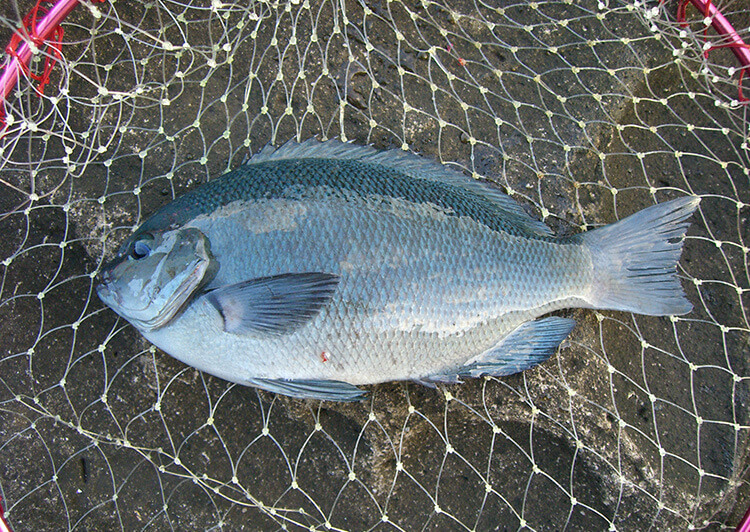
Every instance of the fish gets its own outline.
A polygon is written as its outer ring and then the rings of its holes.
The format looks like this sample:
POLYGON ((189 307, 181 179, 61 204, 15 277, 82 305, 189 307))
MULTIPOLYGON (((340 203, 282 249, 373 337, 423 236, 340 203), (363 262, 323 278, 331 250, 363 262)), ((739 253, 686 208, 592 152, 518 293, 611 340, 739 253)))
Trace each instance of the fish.
POLYGON ((291 141, 278 148, 268 145, 238 168, 193 189, 157 210, 124 241, 110 262, 101 268, 96 289, 101 301, 134 326, 151 343, 185 364, 228 381, 302 399, 356 402, 368 393, 360 386, 392 381, 412 381, 434 387, 484 376, 501 377, 528 370, 550 358, 574 328, 575 320, 550 313, 569 308, 607 309, 656 316, 682 315, 692 310, 676 272, 690 218, 701 198, 689 195, 648 207, 613 224, 567 236, 558 236, 491 183, 479 181, 426 158, 400 150, 378 151, 372 147, 315 138, 300 143, 291 141))

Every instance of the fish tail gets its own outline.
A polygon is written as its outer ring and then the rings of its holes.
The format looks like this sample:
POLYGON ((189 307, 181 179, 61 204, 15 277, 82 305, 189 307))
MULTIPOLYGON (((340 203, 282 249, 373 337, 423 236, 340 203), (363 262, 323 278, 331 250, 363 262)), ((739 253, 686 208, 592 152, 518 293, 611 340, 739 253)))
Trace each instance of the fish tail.
POLYGON ((594 308, 628 311, 640 314, 658 316, 686 314, 692 310, 692 305, 686 297, 676 273, 686 231, 690 224, 687 219, 696 209, 701 199, 695 196, 688 196, 649 207, 616 223, 582 234, 581 239, 591 252, 594 271, 594 283, 586 299, 594 308))

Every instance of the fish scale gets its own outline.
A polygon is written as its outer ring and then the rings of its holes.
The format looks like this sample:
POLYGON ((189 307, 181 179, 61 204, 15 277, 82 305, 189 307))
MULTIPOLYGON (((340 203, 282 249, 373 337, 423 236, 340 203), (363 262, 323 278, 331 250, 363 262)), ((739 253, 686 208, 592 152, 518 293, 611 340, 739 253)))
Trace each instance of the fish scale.
MULTIPOLYGON (((304 331, 286 337, 257 342, 252 351, 264 350, 256 359, 239 363, 248 374, 263 378, 332 378, 331 364, 320 363, 319 353, 325 351, 348 368, 338 373, 338 378, 357 385, 384 376, 389 380, 426 377, 448 365, 456 365, 467 343, 486 349, 509 330, 486 326, 477 329, 474 321, 464 327, 454 324, 476 316, 480 324, 512 310, 537 307, 540 303, 558 297, 564 285, 548 284, 545 292, 528 286, 534 275, 522 276, 521 270, 531 271, 535 262, 544 270, 545 253, 525 253, 518 244, 532 245, 528 241, 493 231, 468 218, 462 220, 434 214, 435 208, 426 207, 421 219, 393 213, 390 205, 367 208, 365 199, 349 198, 345 200, 327 199, 316 203, 306 200, 306 213, 297 220, 297 226, 289 230, 269 230, 264 233, 236 233, 233 228, 246 225, 243 218, 257 219, 270 211, 266 203, 239 207, 233 215, 220 217, 202 215, 185 225, 202 231, 212 243, 213 254, 222 267, 207 289, 243 281, 251 270, 253 278, 281 272, 324 271, 342 275, 340 286, 327 308, 355 311, 351 314, 322 312, 304 331), (272 371, 267 362, 280 350, 291 354, 293 361, 291 369, 286 361, 272 371), (400 361, 387 369, 373 360, 387 351, 400 361), (328 330, 357 330, 358 338, 340 334, 334 343, 325 339, 328 330), (460 351, 448 342, 431 340, 445 336, 463 334, 460 351), (391 330, 399 333, 395 342, 384 343, 380 333, 391 330), (505 261, 506 271, 498 271, 502 254, 516 257, 505 261), (501 284, 510 288, 507 297, 499 297, 501 284), (420 374, 410 373, 415 359, 419 361, 420 374), (404 257, 404 261, 388 267, 392 257, 404 257), (359 311, 355 302, 366 301, 367 311, 359 311), (474 238, 468 246, 460 242, 466 236, 474 238), (480 291, 498 296, 481 298, 480 291), (347 276, 346 265, 353 271, 347 276)), ((146 333, 146 338, 170 351, 189 350, 189 342, 164 338, 190 338, 190 322, 202 321, 215 311, 210 305, 193 305, 204 313, 200 316, 186 315, 161 330, 146 333)), ((228 335, 218 349, 230 352, 248 350, 246 337, 228 335)), ((510 322, 511 327, 536 315, 510 322)))
POLYGON ((674 274, 688 217, 698 204, 697 198, 683 198, 649 208, 609 227, 566 238, 554 238, 547 227, 530 217, 508 196, 426 160, 399 152, 382 152, 332 141, 311 141, 263 151, 244 166, 190 192, 154 213, 121 247, 112 263, 105 267, 99 297, 138 328, 146 338, 171 355, 199 369, 228 380, 305 398, 354 400, 363 394, 356 386, 394 380, 413 380, 431 385, 483 375, 502 376, 532 367, 549 357, 574 326, 571 319, 541 316, 566 307, 610 308, 659 315, 688 312, 690 307, 674 274), (162 291, 154 273, 164 260, 186 265, 162 291), (151 288, 150 297, 133 289, 136 278, 151 288))

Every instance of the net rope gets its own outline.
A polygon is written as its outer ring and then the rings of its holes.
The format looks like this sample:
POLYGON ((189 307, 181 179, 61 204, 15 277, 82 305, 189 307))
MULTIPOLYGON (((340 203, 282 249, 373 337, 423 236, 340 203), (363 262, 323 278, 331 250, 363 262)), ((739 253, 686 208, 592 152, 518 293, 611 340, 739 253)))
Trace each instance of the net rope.
MULTIPOLYGON (((748 80, 725 35, 717 34, 709 18, 691 6, 680 24, 677 3, 555 0, 530 2, 301 0, 244 2, 155 0, 142 2, 81 3, 65 20, 60 54, 40 46, 5 102, 5 127, 0 146, 0 504, 15 530, 183 529, 342 530, 669 530, 734 528, 748 504, 750 237, 750 152, 748 146, 748 80), (355 404, 303 402, 227 383, 181 364, 153 347, 98 300, 94 291, 96 272, 121 241, 160 205, 239 164, 266 144, 314 136, 414 151, 478 178, 492 180, 559 234, 571 234, 614 221, 654 203, 694 193, 703 199, 686 238, 679 274, 695 310, 682 317, 654 318, 615 312, 564 311, 578 323, 568 342, 546 363, 523 374, 431 389, 414 384, 390 383, 371 387, 367 401, 355 404), (54 56, 55 62, 42 95, 35 80, 54 56)), ((749 43, 750 12, 747 2, 722 0, 712 3, 749 43)), ((0 15, 0 35, 6 43, 34 3, 16 1, 0 15)))

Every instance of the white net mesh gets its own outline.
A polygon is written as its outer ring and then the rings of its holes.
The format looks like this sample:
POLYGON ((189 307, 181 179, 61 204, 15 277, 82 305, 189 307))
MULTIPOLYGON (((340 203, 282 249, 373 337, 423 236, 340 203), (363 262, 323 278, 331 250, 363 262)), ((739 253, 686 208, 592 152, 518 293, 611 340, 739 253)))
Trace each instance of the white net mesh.
MULTIPOLYGON (((519 2, 310 0, 226 2, 156 0, 83 4, 66 19, 61 60, 41 98, 26 74, 6 100, 7 129, 0 143, 0 494, 9 524, 19 530, 179 529, 402 530, 624 530, 712 528, 736 524, 747 502, 750 271, 748 267, 750 194, 747 105, 741 101, 742 67, 700 11, 689 9, 685 27, 675 22, 676 5, 612 0, 519 2), (349 405, 298 401, 226 383, 187 367, 149 346, 134 329, 101 304, 92 290, 97 269, 129 231, 171 198, 236 166, 267 143, 313 136, 408 149, 497 183, 561 234, 616 220, 657 201, 694 193, 704 198, 687 237, 680 274, 695 311, 680 318, 653 318, 613 312, 567 311, 578 323, 570 341, 549 362, 524 374, 433 390, 409 383, 373 386, 366 402, 349 405)), ((748 2, 715 2, 747 42, 748 2)), ((0 18, 4 43, 34 3, 17 1, 0 18)), ((41 70, 45 51, 32 62, 32 73, 41 70)))

